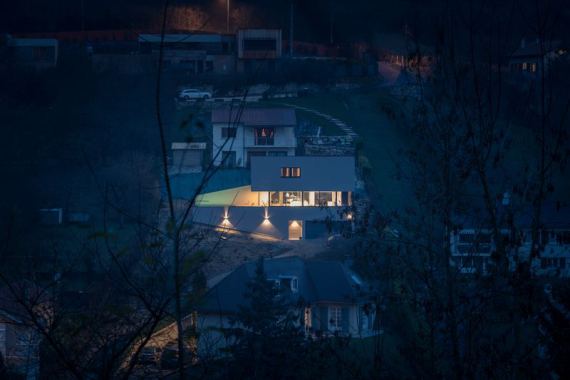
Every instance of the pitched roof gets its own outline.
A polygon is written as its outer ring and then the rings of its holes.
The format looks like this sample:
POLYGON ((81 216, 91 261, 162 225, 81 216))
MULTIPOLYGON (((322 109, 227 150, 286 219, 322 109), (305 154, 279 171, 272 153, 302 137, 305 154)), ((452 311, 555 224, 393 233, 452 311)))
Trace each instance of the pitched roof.
MULTIPOLYGON (((312 303, 326 302, 331 303, 354 303, 360 293, 359 283, 344 265, 338 262, 316 261, 307 261, 295 256, 291 257, 264 260, 264 270, 268 279, 276 279, 289 276, 298 278, 298 293, 287 293, 293 302, 302 298, 305 302, 312 303)), ((238 311, 240 306, 246 306, 249 301, 245 297, 248 282, 254 279, 256 262, 247 262, 235 270, 216 285, 206 294, 197 310, 207 313, 234 313, 238 311)))
POLYGON ((294 126, 297 124, 295 110, 291 108, 248 108, 240 110, 239 108, 224 108, 222 109, 217 109, 212 111, 212 123, 239 124, 254 126, 294 126))
MULTIPOLYGON (((540 56, 540 46, 539 41, 535 40, 535 41, 525 43, 524 46, 520 46, 512 55, 512 57, 529 57, 540 56)), ((561 41, 556 40, 554 41, 545 41, 543 45, 543 54, 547 53, 553 50, 555 50, 561 46, 561 41)))
MULTIPOLYGON (((570 228, 570 206, 564 203, 551 201, 545 201, 542 206, 540 220, 541 224, 540 228, 551 229, 566 229, 570 228)), ((498 204, 496 208, 496 216, 500 224, 505 227, 509 227, 512 219, 512 224, 519 229, 530 229, 532 225, 534 209, 531 205, 520 208, 498 204)), ((490 224, 489 216, 484 206, 480 205, 479 207, 474 207, 469 211, 456 215, 456 220, 462 228, 489 228, 490 224)))
POLYGON ((355 186, 355 159, 351 156, 302 156, 260 157, 253 156, 251 160, 251 183, 253 191, 353 191, 355 186), (299 167, 301 171, 301 177, 285 178, 281 177, 281 167, 299 167))

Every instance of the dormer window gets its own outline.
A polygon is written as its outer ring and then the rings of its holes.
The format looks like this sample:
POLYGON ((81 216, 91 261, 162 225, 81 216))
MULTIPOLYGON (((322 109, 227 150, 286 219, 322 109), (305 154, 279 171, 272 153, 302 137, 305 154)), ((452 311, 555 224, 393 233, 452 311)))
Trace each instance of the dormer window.
POLYGON ((282 167, 281 170, 281 177, 284 178, 297 178, 301 176, 301 168, 299 167, 282 167))
POLYGON ((255 145, 274 145, 274 141, 275 129, 273 128, 269 128, 266 127, 262 128, 255 128, 254 131, 255 141, 255 145))
POLYGON ((294 293, 298 292, 298 278, 294 276, 280 276, 278 281, 280 282, 280 287, 281 289, 286 291, 290 291, 294 293))

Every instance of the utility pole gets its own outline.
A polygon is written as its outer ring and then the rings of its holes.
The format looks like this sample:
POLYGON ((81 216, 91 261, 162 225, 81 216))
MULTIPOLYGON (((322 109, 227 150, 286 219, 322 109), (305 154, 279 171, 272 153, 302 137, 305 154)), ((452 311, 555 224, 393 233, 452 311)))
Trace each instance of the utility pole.
POLYGON ((292 58, 293 54, 293 49, 294 29, 294 6, 293 1, 291 1, 290 6, 290 18, 289 39, 289 54, 292 58))

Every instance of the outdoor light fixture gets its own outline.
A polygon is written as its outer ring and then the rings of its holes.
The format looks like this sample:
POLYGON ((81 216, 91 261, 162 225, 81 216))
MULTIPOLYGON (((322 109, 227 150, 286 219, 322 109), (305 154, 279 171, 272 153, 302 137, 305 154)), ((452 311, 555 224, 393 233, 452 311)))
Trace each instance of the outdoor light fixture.
POLYGON ((346 217, 348 220, 352 220, 353 216, 352 213, 348 212, 350 213, 347 213, 346 217))
POLYGON ((269 208, 265 207, 264 215, 264 219, 267 220, 269 219, 268 209, 269 208))

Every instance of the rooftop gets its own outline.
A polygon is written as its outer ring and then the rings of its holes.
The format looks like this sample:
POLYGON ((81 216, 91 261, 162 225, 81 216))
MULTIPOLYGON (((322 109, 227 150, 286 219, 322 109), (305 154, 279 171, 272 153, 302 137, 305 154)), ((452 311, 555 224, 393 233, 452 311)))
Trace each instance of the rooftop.
MULTIPOLYGON (((268 279, 276 279, 286 277, 294 277, 298 279, 298 293, 287 293, 292 301, 303 300, 309 303, 325 302, 346 303, 352 303, 359 297, 361 289, 351 272, 340 262, 304 260, 296 256, 290 257, 264 260, 263 264, 265 273, 268 279)), ((256 262, 250 261, 240 266, 215 286, 207 293, 198 309, 203 312, 212 312, 233 313, 238 311, 240 306, 247 306, 248 300, 244 297, 248 282, 254 278, 256 266, 256 262)))
MULTIPOLYGON (((512 57, 525 57, 540 56, 540 45, 538 40, 533 41, 527 41, 522 43, 519 47, 512 55, 512 57)), ((560 48, 562 44, 561 41, 545 41, 543 45, 543 53, 547 53, 554 50, 560 48)))

